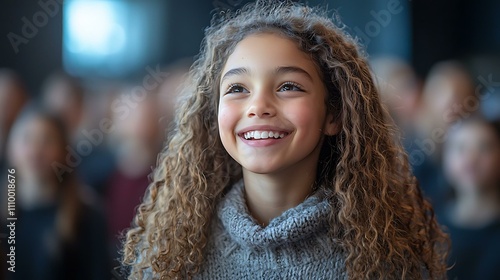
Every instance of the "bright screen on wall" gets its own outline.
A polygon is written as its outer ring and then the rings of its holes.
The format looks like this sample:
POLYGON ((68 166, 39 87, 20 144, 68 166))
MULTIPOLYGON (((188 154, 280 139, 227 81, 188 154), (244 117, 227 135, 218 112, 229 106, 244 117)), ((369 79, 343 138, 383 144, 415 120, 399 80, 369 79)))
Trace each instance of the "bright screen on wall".
POLYGON ((64 5, 63 26, 63 62, 66 71, 76 76, 87 77, 123 77, 153 61, 161 55, 162 44, 165 31, 164 8, 163 1, 129 1, 107 0, 66 0, 64 5))

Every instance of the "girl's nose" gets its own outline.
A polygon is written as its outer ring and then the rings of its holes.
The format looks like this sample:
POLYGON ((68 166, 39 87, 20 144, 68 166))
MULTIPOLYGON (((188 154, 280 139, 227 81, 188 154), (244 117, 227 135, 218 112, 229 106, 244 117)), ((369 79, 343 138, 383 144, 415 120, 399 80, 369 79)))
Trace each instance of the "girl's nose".
POLYGON ((259 91, 254 93, 252 97, 250 98, 249 103, 247 114, 248 117, 254 117, 263 118, 272 117, 276 115, 276 108, 272 93, 263 91, 259 91))

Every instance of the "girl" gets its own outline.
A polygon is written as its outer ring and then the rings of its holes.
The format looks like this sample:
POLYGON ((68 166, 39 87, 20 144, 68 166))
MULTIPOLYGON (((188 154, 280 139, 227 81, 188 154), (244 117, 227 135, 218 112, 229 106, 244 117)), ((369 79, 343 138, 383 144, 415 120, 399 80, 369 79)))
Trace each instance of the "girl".
POLYGON ((405 154, 392 140, 393 129, 386 121, 365 59, 360 55, 354 42, 327 18, 311 8, 275 1, 260 1, 244 8, 234 15, 228 15, 208 28, 200 56, 194 65, 176 116, 175 129, 155 171, 154 178, 124 243, 124 263, 130 266, 130 279, 190 278, 201 279, 346 279, 379 279, 442 278, 445 272, 446 236, 441 232, 428 202, 423 199, 408 166, 405 154))
POLYGON ((500 272, 500 261, 497 256, 500 248, 500 187, 500 123, 490 122, 477 117, 473 117, 464 121, 461 125, 451 130, 444 151, 444 165, 448 181, 453 186, 454 197, 440 217, 443 222, 449 229, 453 247, 451 254, 450 263, 454 267, 448 272, 449 279, 497 279, 500 272))
POLYGON ((54 169, 55 163, 66 164, 68 140, 65 127, 59 119, 45 112, 27 111, 14 125, 9 141, 9 162, 15 170, 16 182, 16 213, 18 217, 16 224, 16 273, 8 273, 9 279, 36 279, 40 280, 51 279, 110 279, 107 254, 105 222, 101 214, 80 198, 79 185, 74 176, 68 172, 59 179, 54 169))

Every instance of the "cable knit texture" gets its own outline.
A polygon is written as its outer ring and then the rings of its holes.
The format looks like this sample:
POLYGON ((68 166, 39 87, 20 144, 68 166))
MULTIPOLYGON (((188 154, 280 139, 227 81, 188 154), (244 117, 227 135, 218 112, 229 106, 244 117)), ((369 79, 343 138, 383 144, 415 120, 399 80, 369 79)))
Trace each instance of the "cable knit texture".
POLYGON ((313 195, 297 206, 286 211, 280 216, 275 218, 265 227, 260 226, 249 214, 245 201, 245 195, 243 182, 236 183, 218 205, 217 214, 212 221, 210 236, 205 252, 205 261, 195 279, 347 279, 347 274, 345 270, 344 255, 338 243, 327 236, 327 224, 330 208, 327 201, 318 194, 313 195))

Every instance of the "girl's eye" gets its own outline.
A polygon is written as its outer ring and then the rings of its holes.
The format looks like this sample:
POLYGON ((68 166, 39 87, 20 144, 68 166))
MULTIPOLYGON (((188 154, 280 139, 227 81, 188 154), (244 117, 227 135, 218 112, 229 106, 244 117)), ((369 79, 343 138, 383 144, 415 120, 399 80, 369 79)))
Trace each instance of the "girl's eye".
POLYGON ((247 90, 242 86, 239 84, 231 84, 226 92, 226 94, 237 93, 248 93, 248 90, 247 90))
POLYGON ((287 82, 280 86, 279 91, 303 91, 300 85, 297 84, 292 82, 287 82))

